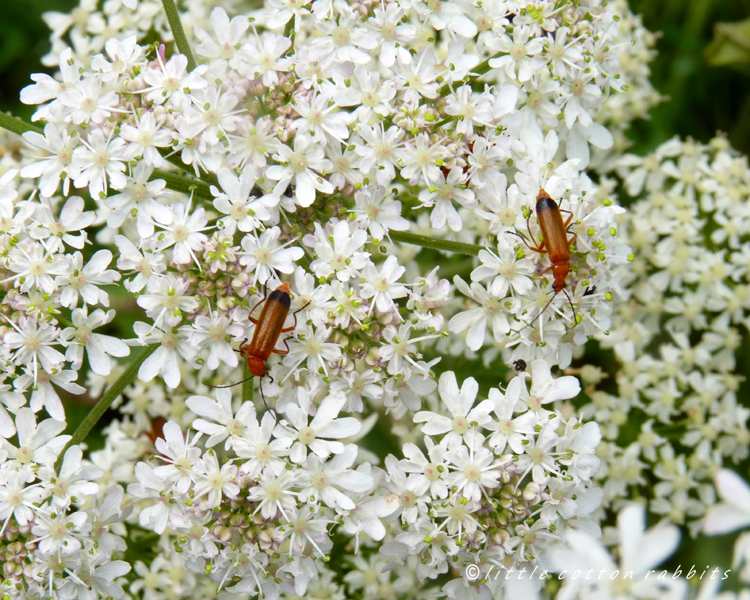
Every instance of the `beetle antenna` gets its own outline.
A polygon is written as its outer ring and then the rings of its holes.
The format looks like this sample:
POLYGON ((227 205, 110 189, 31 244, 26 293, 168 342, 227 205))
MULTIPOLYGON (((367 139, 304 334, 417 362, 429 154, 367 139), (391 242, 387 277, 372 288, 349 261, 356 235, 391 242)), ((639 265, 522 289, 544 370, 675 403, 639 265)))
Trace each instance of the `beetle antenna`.
POLYGON ((306 300, 298 309, 291 313, 293 315, 295 315, 301 311, 309 305, 311 301, 310 300, 306 300))
POLYGON ((551 299, 550 299, 541 312, 540 315, 544 313, 550 305, 555 298, 559 292, 554 292, 551 299))
POLYGON ((520 329, 519 332, 524 330, 525 328, 526 327, 531 327, 532 325, 533 324, 529 322, 518 316, 516 316, 516 318, 525 324, 525 327, 520 329))
MULTIPOLYGON (((259 387, 262 399, 267 412, 272 412, 274 419, 274 426, 278 421, 278 417, 276 411, 271 411, 267 403, 262 387, 262 376, 259 382, 259 387)), ((273 383, 273 379, 269 376, 267 378, 271 379, 271 383, 273 383)))
POLYGON ((578 324, 577 321, 577 315, 573 304, 570 296, 565 288, 562 289, 562 290, 568 300, 572 310, 574 319, 574 326, 578 324))
POLYGON ((254 377, 255 376, 251 376, 241 381, 234 384, 222 386, 216 386, 209 384, 204 381, 202 383, 207 386, 212 388, 219 389, 230 388, 248 381, 254 377))

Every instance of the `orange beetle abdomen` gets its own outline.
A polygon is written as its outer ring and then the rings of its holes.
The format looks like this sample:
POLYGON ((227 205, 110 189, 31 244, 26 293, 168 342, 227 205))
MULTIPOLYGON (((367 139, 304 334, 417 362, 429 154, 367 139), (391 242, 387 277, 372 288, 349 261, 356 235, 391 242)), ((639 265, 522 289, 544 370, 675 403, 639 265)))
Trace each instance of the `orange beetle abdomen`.
POLYGON ((265 363, 272 353, 282 331, 291 303, 291 291, 286 281, 270 294, 265 303, 258 319, 254 334, 249 346, 241 348, 243 355, 247 359, 250 372, 254 375, 260 377, 268 372, 265 363))
POLYGON ((568 238, 567 233, 560 210, 556 202, 542 189, 538 194, 536 206, 537 218, 542 234, 544 244, 553 265, 568 263, 571 257, 568 245, 568 238))

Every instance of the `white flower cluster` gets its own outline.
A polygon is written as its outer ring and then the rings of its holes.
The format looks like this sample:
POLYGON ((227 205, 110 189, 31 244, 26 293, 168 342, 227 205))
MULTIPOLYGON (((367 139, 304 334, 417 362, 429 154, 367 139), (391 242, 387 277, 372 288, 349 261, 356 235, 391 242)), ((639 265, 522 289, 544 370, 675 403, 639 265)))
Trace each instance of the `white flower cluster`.
POLYGON ((719 136, 707 144, 672 139, 644 158, 626 154, 617 167, 629 195, 639 199, 631 205, 623 232, 638 259, 620 283, 630 299, 613 314, 610 336, 598 338, 604 347, 613 349, 621 368, 615 375, 616 395, 601 390, 602 371, 591 367, 579 372, 592 401, 582 408, 582 415, 605 425, 601 430, 606 441, 597 454, 604 460, 600 476, 605 492, 605 505, 618 506, 635 492, 649 499, 649 509, 680 525, 689 521, 693 531, 700 527, 698 519, 715 500, 711 478, 725 460, 739 461, 748 457, 750 411, 736 396, 742 378, 735 372, 735 353, 748 326, 750 299, 748 281, 750 245, 743 241, 750 231, 745 198, 750 180, 747 159, 729 148, 727 141, 719 136), (658 483, 646 479, 646 472, 653 473, 658 483), (622 429, 627 429, 627 443, 622 443, 622 429), (638 422, 638 429, 634 432, 627 422, 638 422), (631 418, 635 411, 644 417, 636 421, 631 418))
MULTIPOLYGON (((464 574, 442 588, 450 598, 463 598, 474 582, 466 570, 467 565, 501 566, 505 569, 532 567, 557 538, 556 531, 566 526, 598 537, 601 533, 598 524, 589 518, 601 503, 603 491, 590 485, 590 478, 598 471, 600 460, 594 454, 601 437, 597 423, 582 424, 575 417, 565 421, 559 412, 544 407, 556 401, 575 397, 581 389, 575 377, 552 378, 546 361, 538 360, 531 363, 532 385, 527 389, 528 373, 520 373, 510 382, 505 393, 496 388, 489 390, 489 398, 474 406, 479 385, 472 377, 465 380, 460 389, 452 371, 441 374, 439 388, 443 411, 418 411, 413 422, 422 424, 425 452, 413 443, 404 444, 402 461, 391 455, 386 459, 387 477, 383 485, 400 499, 397 514, 401 527, 392 529, 393 540, 380 551, 402 563, 408 556, 418 556, 417 577, 422 581, 447 572, 464 574)), ((488 579, 488 590, 498 594, 504 581, 488 579)))
MULTIPOLYGON (((597 536, 602 532, 589 516, 599 506, 603 492, 589 483, 600 464, 594 453, 600 438, 598 425, 565 419, 544 405, 576 396, 581 389, 575 377, 552 378, 547 364, 542 359, 531 364, 532 384, 528 390, 524 372, 511 381, 505 394, 492 388, 487 399, 474 406, 479 386, 469 377, 460 389, 452 371, 440 376, 439 393, 445 408, 442 412, 420 411, 413 418, 425 435, 426 453, 410 442, 403 447, 405 458, 386 457, 386 472, 365 463, 357 466, 357 444, 338 441, 360 434, 362 423, 354 417, 338 417, 347 397, 341 392, 326 396, 312 416, 297 404, 289 403, 279 423, 267 412, 259 422, 253 404, 245 402, 235 413, 229 389, 217 391, 216 400, 192 395, 186 405, 199 417, 192 425, 201 433, 187 438, 175 422, 167 422, 155 444, 161 464, 138 463, 128 493, 139 505, 139 524, 162 535, 168 528, 188 569, 205 574, 230 592, 244 592, 274 598, 283 593, 303 595, 317 574, 316 562, 329 558, 337 525, 360 546, 360 533, 377 542, 389 536, 382 552, 396 561, 390 568, 409 564, 410 557, 418 557, 416 575, 420 583, 446 572, 459 575, 467 564, 533 565, 555 539, 554 532, 564 524, 597 536), (202 434, 208 435, 205 453, 197 444, 202 434), (215 451, 223 449, 223 461, 215 451)), ((452 597, 460 597, 467 582, 459 578, 443 589, 452 597)))
POLYGON ((324 398, 311 420, 298 404, 287 405, 287 418, 278 423, 268 411, 258 423, 253 404, 245 402, 235 415, 232 411, 230 390, 219 390, 216 401, 199 395, 188 398, 188 406, 199 418, 193 423, 197 431, 208 434, 205 453, 196 444, 202 434, 185 437, 176 422, 167 422, 155 446, 163 466, 140 462, 134 470, 139 483, 128 486, 128 493, 135 499, 150 500, 139 513, 140 524, 162 535, 168 526, 176 536, 175 543, 188 569, 207 574, 230 592, 258 594, 275 599, 282 591, 304 595, 310 581, 317 577, 316 561, 326 561, 332 547, 333 525, 340 522, 347 534, 357 536, 361 531, 377 541, 386 533, 380 519, 397 509, 398 500, 394 495, 370 497, 378 483, 367 464, 353 470, 358 451, 356 444, 337 441, 359 433, 363 423, 352 417, 337 418, 347 398, 341 392, 324 398), (221 443, 228 459, 220 462, 214 447, 221 443))
POLYGON ((22 593, 42 597, 79 598, 93 592, 95 597, 122 597, 123 589, 115 580, 132 570, 126 561, 112 559, 114 554, 125 550, 124 529, 120 523, 131 513, 132 506, 122 509, 124 489, 117 485, 105 490, 99 482, 103 474, 102 470, 82 460, 83 452, 79 446, 72 446, 65 452, 61 467, 56 472, 54 462, 71 436, 59 434, 65 429, 65 421, 46 419, 38 423, 32 408, 24 407, 18 410, 15 419, 17 443, 11 443, 6 437, 0 438, 0 537, 3 541, 1 558, 4 595, 22 593))
MULTIPOLYGON (((564 529, 601 533, 599 504, 626 494, 593 486, 601 455, 599 424, 583 421, 569 402, 581 389, 574 376, 552 377, 552 368, 567 368, 594 334, 620 348, 615 302, 638 295, 626 269, 632 247, 645 251, 635 232, 619 239, 630 217, 583 170, 601 166, 626 124, 656 100, 638 57, 649 53, 650 37, 622 2, 525 0, 494 2, 368 2, 271 0, 249 15, 234 3, 183 2, 187 42, 175 34, 183 54, 144 39, 173 40, 161 3, 149 0, 84 1, 72 15, 49 14, 56 76, 38 74, 20 96, 44 128, 25 132, 15 151, 0 157, 0 437, 0 548, 6 561, 1 593, 69 598, 134 597, 162 598, 225 593, 265 596, 411 597, 427 580, 446 575, 442 595, 503 594, 503 579, 476 583, 466 577, 466 565, 535 566, 564 529), (62 457, 65 410, 56 389, 96 397, 108 389, 123 417, 106 427, 104 446, 83 463, 80 439, 62 457), (267 360, 251 341, 274 326, 283 331, 255 396, 252 382, 211 393, 206 386, 236 383, 243 359, 267 360), (451 370, 478 355, 488 364, 513 363, 518 372, 506 387, 499 369, 481 403, 478 383, 451 370), (566 240, 541 240, 536 202, 543 189, 560 208, 566 240), (261 319, 273 291, 291 290, 288 320, 261 319), (125 540, 144 550, 126 581, 127 565, 110 557, 125 548, 125 540), (124 343, 119 315, 139 310, 133 338, 124 343), (462 264, 400 243, 473 256, 462 264), (376 454, 358 443, 390 427, 376 454), (113 360, 146 345, 128 371, 113 360), (455 291, 435 257, 452 269, 455 291), (53 418, 42 421, 33 435, 42 408, 53 418)), ((663 201, 665 237, 691 216, 663 201)), ((612 422, 584 406, 582 414, 599 421, 613 440, 612 422)), ((632 346, 630 363, 644 355, 632 346)), ((737 445, 723 455, 741 458, 737 445)))

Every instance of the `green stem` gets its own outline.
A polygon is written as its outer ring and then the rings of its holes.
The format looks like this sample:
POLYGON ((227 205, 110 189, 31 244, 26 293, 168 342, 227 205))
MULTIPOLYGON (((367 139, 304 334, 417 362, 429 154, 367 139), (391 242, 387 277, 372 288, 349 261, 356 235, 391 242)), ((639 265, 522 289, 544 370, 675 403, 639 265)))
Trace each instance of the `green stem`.
POLYGON ((15 118, 3 112, 0 112, 0 127, 19 135, 29 131, 33 131, 38 133, 43 134, 43 130, 20 119, 15 118))
POLYGON ((243 369, 242 400, 244 402, 253 402, 254 390, 254 378, 250 372, 247 360, 243 360, 243 369))
POLYGON ((75 327, 74 323, 72 322, 68 319, 59 314, 55 314, 54 317, 56 320, 67 327, 75 327))
POLYGON ((196 63, 192 53, 179 16, 174 0, 161 0, 178 49, 188 59, 188 71, 193 71, 196 67, 196 63))
POLYGON ((145 347, 135 360, 107 391, 92 409, 76 430, 71 439, 60 454, 55 464, 55 472, 59 474, 63 461, 65 453, 71 446, 82 443, 96 424, 123 390, 134 381, 141 365, 161 344, 152 344, 145 347))
POLYGON ((158 169, 154 169, 149 180, 154 180, 161 179, 165 181, 168 189, 189 195, 192 191, 197 198, 209 201, 212 201, 214 197, 211 193, 209 184, 187 174, 169 172, 158 169))
POLYGON ((295 32, 294 27, 295 19, 293 16, 287 23, 284 30, 283 36, 290 39, 291 43, 290 47, 285 56, 289 56, 293 55, 296 49, 295 42, 295 32))
MULTIPOLYGON (((489 61, 495 58, 500 57, 508 53, 501 51, 488 58, 471 70, 470 74, 464 78, 464 82, 470 78, 476 79, 490 70, 489 61)), ((447 83, 440 88, 438 92, 440 97, 445 97, 451 90, 451 83, 447 83)), ((453 85, 461 85, 463 82, 454 82, 453 85)))
POLYGON ((217 176, 213 173, 207 171, 203 171, 200 178, 196 178, 194 174, 195 172, 191 166, 184 163, 181 157, 181 153, 175 153, 169 152, 164 149, 160 152, 165 160, 177 167, 187 175, 196 179, 196 181, 203 181, 209 185, 214 185, 220 188, 217 176))
POLYGON ((435 127, 441 127, 445 125, 458 119, 458 115, 454 115, 446 118, 442 120, 435 124, 435 127))
POLYGON ((188 165, 183 162, 181 158, 181 152, 179 153, 173 151, 168 148, 161 148, 159 151, 164 159, 178 168, 188 176, 194 177, 194 170, 188 165))
POLYGON ((431 249, 440 250, 475 256, 485 247, 476 245, 446 240, 419 235, 407 232, 395 231, 390 231, 389 236, 394 241, 416 245, 431 249))

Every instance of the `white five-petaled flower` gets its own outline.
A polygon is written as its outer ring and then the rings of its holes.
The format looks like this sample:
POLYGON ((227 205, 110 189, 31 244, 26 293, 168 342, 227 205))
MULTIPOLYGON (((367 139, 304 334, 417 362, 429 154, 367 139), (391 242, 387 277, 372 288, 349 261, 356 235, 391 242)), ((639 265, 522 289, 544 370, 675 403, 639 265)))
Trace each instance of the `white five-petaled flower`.
POLYGON ((251 195, 258 178, 255 168, 248 166, 239 177, 231 170, 225 167, 220 168, 217 174, 221 190, 211 185, 211 192, 215 197, 213 203, 214 207, 226 216, 221 218, 221 227, 227 235, 233 235, 236 228, 243 232, 255 230, 264 222, 268 222, 272 217, 267 207, 279 201, 272 196, 264 196, 260 198, 251 195))
POLYGON ((140 292, 148 283, 151 278, 156 278, 166 270, 165 259, 164 255, 155 251, 155 239, 151 245, 145 243, 141 252, 126 236, 116 235, 114 241, 120 253, 117 263, 117 268, 126 271, 134 271, 138 273, 135 277, 124 282, 126 289, 132 293, 140 292))
POLYGON ((243 253, 240 257, 240 264, 253 271, 253 286, 256 282, 264 284, 272 277, 275 271, 290 274, 294 271, 294 262, 300 260, 304 254, 304 250, 299 247, 290 245, 296 240, 291 240, 283 244, 279 244, 278 240, 281 233, 280 227, 273 227, 266 230, 258 236, 254 234, 249 234, 243 237, 242 242, 243 253))
POLYGON ((17 432, 17 446, 12 445, 4 436, 0 439, 0 448, 8 453, 6 465, 19 471, 23 470, 28 475, 27 479, 30 483, 35 477, 32 471, 37 465, 52 466, 65 445, 72 437, 68 435, 58 435, 66 429, 66 421, 53 418, 44 420, 38 423, 34 411, 28 407, 22 407, 16 412, 15 423, 15 432, 6 436, 11 437, 17 432))
POLYGON ((282 422, 277 428, 275 432, 276 437, 280 439, 287 438, 294 440, 290 453, 290 459, 297 464, 304 462, 307 456, 308 448, 320 458, 325 459, 331 454, 338 454, 344 451, 344 444, 335 440, 346 438, 354 435, 360 430, 362 425, 359 420, 353 417, 337 417, 347 400, 343 393, 339 392, 328 395, 321 403, 311 421, 307 422, 310 415, 297 404, 289 404, 286 408, 287 421, 282 422))
POLYGON ((54 216, 55 211, 45 198, 41 200, 41 204, 37 205, 35 213, 36 225, 29 232, 30 237, 41 240, 47 240, 51 248, 55 246, 50 238, 58 237, 64 243, 77 249, 82 249, 87 241, 86 229, 93 223, 96 217, 94 211, 84 211, 84 200, 77 196, 72 196, 65 203, 58 218, 54 216), (79 235, 72 235, 77 231, 79 235))
POLYGON ((194 252, 203 249, 208 237, 202 232, 212 228, 206 227, 207 221, 205 210, 201 207, 193 211, 189 202, 187 206, 179 202, 172 204, 172 214, 171 225, 161 225, 166 230, 158 248, 162 251, 168 248, 172 247, 172 258, 175 263, 186 264, 192 261, 201 266, 194 252))
POLYGON ((213 60, 227 61, 234 68, 238 67, 240 63, 238 56, 237 47, 249 26, 248 19, 241 15, 236 16, 230 20, 225 10, 221 7, 214 7, 209 16, 213 31, 213 36, 199 25, 195 24, 195 36, 200 42, 196 48, 196 53, 213 60))
POLYGON ((106 376, 110 374, 111 368, 111 362, 109 356, 120 357, 129 356, 130 348, 121 340, 112 336, 97 333, 93 331, 112 321, 115 317, 115 311, 111 310, 106 312, 98 308, 89 315, 87 306, 73 310, 71 314, 72 327, 66 328, 62 333, 63 338, 71 341, 66 352, 66 360, 72 361, 74 368, 81 365, 85 348, 92 371, 99 375, 106 376))
POLYGON ((198 462, 193 472, 197 480, 193 488, 196 500, 207 494, 207 503, 200 505, 207 509, 211 509, 221 506, 222 497, 226 496, 230 499, 235 499, 240 490, 239 486, 234 482, 237 476, 238 467, 230 462, 220 465, 214 450, 209 450, 198 462))
POLYGON ((189 521, 181 512, 180 507, 172 501, 173 494, 170 486, 160 477, 156 475, 156 468, 145 462, 138 462, 135 467, 135 476, 138 482, 128 485, 127 492, 132 497, 145 500, 152 500, 153 504, 142 509, 138 516, 140 525, 149 528, 161 535, 169 524, 175 528, 189 526, 189 521))
POLYGON ((170 198, 175 194, 166 188, 166 181, 161 179, 149 180, 155 167, 142 161, 132 170, 131 175, 127 179, 127 183, 120 193, 108 197, 103 203, 112 210, 107 217, 107 226, 114 228, 118 228, 135 215, 137 232, 143 240, 153 235, 155 222, 164 225, 168 225, 172 223, 173 214, 171 209, 161 202, 170 198))
POLYGON ((194 468, 201 455, 201 449, 195 445, 201 436, 200 432, 190 439, 189 435, 184 436, 179 425, 173 421, 169 421, 162 426, 162 435, 157 437, 154 443, 158 453, 157 457, 166 464, 154 468, 153 473, 160 478, 167 484, 173 486, 175 491, 179 494, 186 494, 193 483, 194 468))
POLYGON ((91 131, 86 140, 81 139, 81 144, 73 150, 73 168, 76 173, 74 185, 77 189, 88 186, 89 192, 95 200, 105 197, 108 191, 108 180, 113 189, 122 190, 128 181, 124 173, 129 157, 126 150, 126 141, 119 137, 113 137, 112 133, 106 138, 103 129, 97 128, 91 131))
POLYGON ((169 328, 163 331, 152 325, 142 322, 137 322, 134 326, 134 331, 139 337, 142 344, 161 344, 139 367, 138 377, 141 381, 148 382, 161 373, 165 382, 170 388, 176 388, 181 380, 178 355, 192 363, 194 355, 194 348, 189 342, 187 337, 182 330, 175 333, 169 328))
MULTIPOLYGON (((454 333, 460 333, 468 329, 466 340, 467 346, 472 350, 476 351, 484 344, 486 330, 489 323, 496 341, 501 342, 503 338, 510 330, 510 325, 504 303, 485 289, 481 284, 473 282, 470 288, 459 276, 455 276, 454 282, 459 291, 480 305, 458 313, 452 317, 448 324, 449 330, 454 333)), ((517 299, 514 304, 518 304, 517 299)))
POLYGON ((304 466, 306 471, 298 481, 298 485, 302 488, 308 490, 304 500, 308 501, 321 499, 330 508, 339 508, 343 510, 353 510, 356 506, 355 502, 344 492, 355 493, 366 492, 372 488, 374 481, 370 474, 356 470, 350 470, 357 457, 358 448, 356 444, 347 444, 341 452, 333 456, 329 461, 325 462, 316 454, 310 454, 305 461, 304 466))
POLYGON ((328 236, 323 228, 316 222, 315 227, 315 235, 306 235, 303 240, 305 244, 314 248, 318 258, 312 262, 311 267, 314 273, 321 277, 328 277, 334 274, 341 282, 346 282, 367 264, 369 254, 361 250, 368 239, 366 231, 357 228, 351 229, 348 221, 338 221, 333 228, 332 241, 328 236))
POLYGON ((140 91, 146 94, 146 99, 161 104, 168 100, 174 105, 180 105, 188 99, 184 90, 197 90, 207 87, 207 81, 202 77, 208 69, 208 65, 200 65, 190 73, 186 73, 188 62, 187 57, 181 54, 175 54, 165 64, 162 52, 158 52, 157 57, 158 64, 156 68, 148 68, 143 73, 143 77, 149 87, 140 91))
POLYGON ((491 420, 490 414, 495 404, 490 400, 485 400, 474 406, 478 390, 478 384, 474 378, 466 378, 459 390, 455 374, 451 371, 446 371, 440 375, 438 387, 439 394, 450 416, 443 415, 430 411, 420 411, 414 415, 414 423, 426 423, 420 428, 423 433, 430 436, 444 434, 449 438, 449 446, 451 442, 460 443, 465 439, 467 444, 472 445, 478 438, 477 426, 482 426, 491 420))
POLYGON ((522 259, 518 260, 513 246, 506 237, 499 237, 497 246, 498 250, 497 255, 484 249, 479 251, 479 259, 482 264, 472 271, 471 276, 472 281, 482 281, 486 279, 493 278, 488 288, 491 294, 498 299, 506 298, 511 287, 516 294, 523 296, 527 294, 533 286, 531 276, 534 267, 532 259, 522 259))
POLYGON ((203 396, 192 396, 186 400, 187 407, 197 415, 210 420, 200 418, 195 420, 192 425, 197 430, 210 436, 205 443, 208 449, 225 440, 225 450, 229 450, 235 441, 244 439, 246 429, 254 424, 257 428, 256 412, 254 405, 250 402, 244 402, 235 415, 232 409, 232 393, 230 389, 217 389, 216 394, 216 401, 203 396))
MULTIPOLYGON (((245 67, 249 71, 248 75, 253 78, 259 77, 265 86, 271 88, 279 83, 279 74, 289 70, 295 64, 288 58, 283 57, 292 44, 291 39, 272 33, 264 35, 262 39, 256 38, 255 42, 248 42, 241 47, 241 57, 245 67)), ((298 7, 303 2, 295 2, 298 7)))
POLYGON ((187 282, 181 279, 177 279, 167 275, 163 275, 149 279, 148 293, 142 294, 137 298, 138 305, 145 309, 150 318, 154 320, 154 327, 160 327, 164 321, 169 327, 175 327, 181 322, 183 310, 191 314, 198 307, 199 303, 197 299, 185 294, 190 290, 187 282))
POLYGON ((99 286, 109 285, 119 280, 121 276, 117 271, 108 269, 113 257, 111 251, 103 249, 96 252, 84 267, 83 262, 83 255, 79 252, 68 256, 69 268, 67 272, 58 276, 56 282, 62 289, 59 302, 64 306, 70 308, 76 307, 80 296, 85 304, 109 306, 109 297, 107 293, 99 288, 99 286))
POLYGON ((333 169, 333 163, 326 158, 323 146, 315 143, 309 136, 298 136, 294 138, 293 149, 286 145, 280 145, 272 158, 281 164, 268 167, 266 171, 266 177, 279 182, 274 189, 274 194, 278 196, 284 193, 291 182, 295 187, 294 192, 297 204, 304 208, 311 205, 315 199, 317 190, 324 194, 331 194, 335 191, 333 185, 322 176, 333 169))
MULTIPOLYGON (((60 344, 60 333, 58 329, 48 323, 39 323, 35 320, 21 317, 17 324, 11 322, 13 329, 4 335, 3 341, 13 353, 13 362, 17 365, 28 365, 32 369, 35 379, 39 365, 47 372, 52 372, 59 369, 64 360, 64 355, 51 346, 60 344)), ((61 416, 61 420, 65 417, 61 416)))
POLYGON ((169 146, 172 142, 173 136, 167 128, 162 128, 164 119, 158 121, 152 112, 147 112, 138 119, 136 112, 136 125, 126 124, 122 126, 121 137, 129 143, 126 150, 127 154, 132 157, 142 156, 146 163, 156 168, 161 168, 164 159, 156 148, 169 146))
POLYGON ((453 448, 446 453, 446 459, 452 471, 446 477, 446 483, 457 493, 470 500, 477 502, 481 501, 483 496, 487 494, 487 490, 497 487, 501 473, 494 461, 495 457, 492 451, 482 447, 475 448, 471 446, 461 445, 453 448))
POLYGON ((374 239, 381 240, 388 235, 388 231, 408 231, 410 222, 401 216, 401 203, 397 201, 389 201, 392 197, 386 194, 385 188, 379 185, 372 185, 355 192, 356 211, 355 211, 363 225, 367 228, 374 239))
POLYGON ((348 125, 350 120, 350 114, 341 111, 332 112, 338 108, 327 96, 322 94, 315 97, 309 102, 303 98, 297 98, 293 105, 294 109, 301 117, 294 120, 291 127, 297 130, 297 136, 309 136, 314 142, 324 144, 330 139, 342 142, 349 137, 348 125))
POLYGON ((42 487, 51 494, 53 506, 63 511, 68 508, 73 500, 80 502, 87 496, 96 494, 99 487, 96 481, 103 476, 103 471, 99 468, 90 464, 82 463, 83 452, 80 446, 74 444, 65 452, 62 464, 58 473, 50 466, 46 466, 39 470, 38 476, 42 481, 42 487))
POLYGON ((230 367, 236 367, 238 363, 237 353, 231 345, 232 340, 241 341, 244 336, 244 328, 239 323, 230 321, 229 318, 211 310, 208 316, 198 315, 190 326, 192 330, 189 336, 190 342, 203 353, 208 352, 206 363, 209 369, 216 370, 222 361, 230 367))
POLYGON ((61 131, 52 123, 47 123, 44 129, 44 135, 33 131, 23 133, 24 140, 31 146, 47 153, 49 155, 34 157, 38 160, 25 165, 20 171, 21 177, 34 178, 41 177, 39 184, 41 194, 46 197, 52 197, 58 189, 61 179, 63 184, 62 191, 64 195, 68 195, 71 181, 77 174, 72 170, 73 153, 80 140, 76 132, 70 133, 65 129, 61 131))
POLYGON ((374 306, 381 312, 386 312, 395 308, 394 299, 405 297, 408 293, 406 287, 395 283, 405 272, 405 267, 400 265, 396 256, 389 256, 382 265, 379 273, 373 265, 367 265, 363 270, 362 275, 365 280, 360 293, 363 298, 372 298, 370 312, 374 306))

